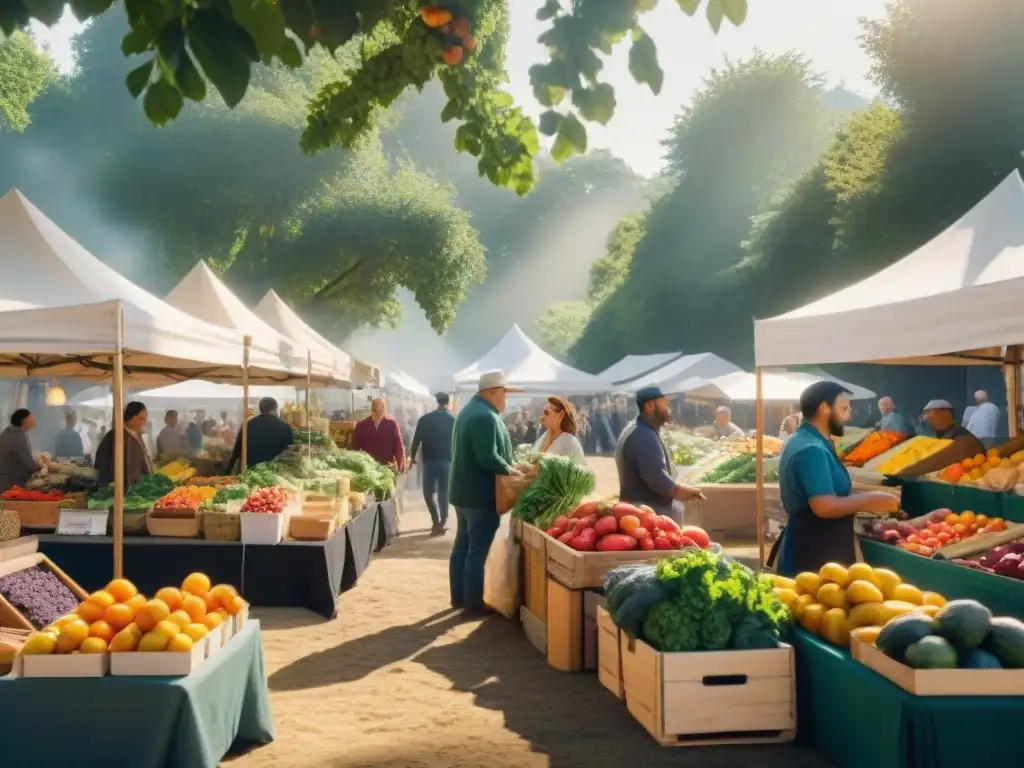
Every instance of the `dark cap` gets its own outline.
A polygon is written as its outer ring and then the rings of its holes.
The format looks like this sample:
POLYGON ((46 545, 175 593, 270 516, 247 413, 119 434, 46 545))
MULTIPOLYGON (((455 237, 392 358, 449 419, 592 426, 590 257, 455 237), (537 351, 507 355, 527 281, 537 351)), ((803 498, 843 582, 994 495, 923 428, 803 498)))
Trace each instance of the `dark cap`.
POLYGON ((637 391, 636 396, 636 403, 638 408, 642 410, 646 403, 665 397, 659 387, 653 386, 645 387, 637 391))
POLYGON ((822 403, 832 405, 840 394, 852 395, 851 391, 841 384, 833 381, 819 381, 809 385, 800 395, 800 406, 803 417, 809 419, 814 417, 822 403))

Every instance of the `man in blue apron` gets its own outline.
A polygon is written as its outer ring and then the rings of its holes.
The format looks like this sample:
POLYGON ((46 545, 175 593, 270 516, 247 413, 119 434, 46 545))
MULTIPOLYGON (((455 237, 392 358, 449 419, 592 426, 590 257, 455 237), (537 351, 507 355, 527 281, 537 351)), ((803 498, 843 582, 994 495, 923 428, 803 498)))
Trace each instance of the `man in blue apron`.
POLYGON ((878 514, 897 511, 899 501, 893 496, 883 492, 861 493, 851 496, 852 484, 848 473, 837 456, 832 438, 842 436, 851 411, 849 391, 836 382, 820 381, 809 386, 801 393, 800 404, 803 422, 785 445, 780 458, 779 477, 781 499, 788 521, 769 558, 770 565, 778 554, 777 572, 790 577, 804 571, 818 571, 827 561, 848 565, 856 560, 853 517, 857 512, 866 511, 878 514))

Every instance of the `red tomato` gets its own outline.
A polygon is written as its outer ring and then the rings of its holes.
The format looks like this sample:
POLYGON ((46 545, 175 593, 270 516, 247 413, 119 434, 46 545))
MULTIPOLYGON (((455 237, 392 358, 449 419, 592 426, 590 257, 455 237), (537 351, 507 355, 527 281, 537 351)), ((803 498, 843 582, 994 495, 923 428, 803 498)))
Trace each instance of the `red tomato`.
POLYGON ((674 548, 671 542, 668 537, 664 536, 653 539, 654 547, 657 550, 670 550, 674 548))
POLYGON ((683 534, 680 538, 679 548, 692 547, 698 547, 695 541, 689 537, 683 534))
POLYGON ((710 543, 710 537, 703 529, 695 526, 682 526, 682 534, 692 540, 695 544, 702 549, 706 549, 710 543))
POLYGON ((649 551, 655 549, 656 545, 655 540, 649 537, 647 538, 643 538, 638 541, 638 545, 640 550, 649 551))
POLYGON ((613 516, 609 516, 600 519, 594 524, 593 529, 599 537, 609 534, 617 532, 619 525, 618 521, 613 516))
POLYGON ((651 538, 650 532, 646 528, 642 527, 636 527, 627 534, 638 541, 651 538))
POLYGON ((576 535, 574 531, 570 530, 558 537, 558 541, 564 544, 569 544, 576 535))

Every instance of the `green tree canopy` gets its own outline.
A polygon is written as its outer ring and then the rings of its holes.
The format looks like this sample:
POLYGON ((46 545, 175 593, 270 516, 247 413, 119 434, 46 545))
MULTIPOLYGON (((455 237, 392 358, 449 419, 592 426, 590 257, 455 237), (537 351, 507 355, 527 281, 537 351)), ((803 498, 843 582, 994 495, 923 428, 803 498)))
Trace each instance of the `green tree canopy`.
POLYGON ((29 106, 37 96, 53 78, 55 73, 49 58, 38 50, 29 36, 19 32, 6 39, 0 38, 0 130, 23 131, 30 123, 29 106))
MULTIPOLYGON (((440 119, 460 122, 455 147, 479 158, 479 172, 498 185, 524 195, 534 183, 533 158, 540 152, 537 130, 505 91, 505 48, 508 25, 507 0, 189 0, 123 0, 130 27, 120 45, 123 55, 137 57, 124 82, 133 97, 141 97, 147 117, 159 126, 178 118, 186 101, 203 102, 211 84, 230 108, 238 105, 254 83, 257 63, 301 67, 315 48, 334 52, 353 43, 358 58, 345 74, 320 83, 310 102, 301 145, 312 153, 339 144, 350 146, 371 129, 378 109, 388 107, 410 87, 421 89, 436 77, 448 98, 440 119)), ((641 16, 655 7, 658 0, 550 0, 538 1, 538 18, 551 23, 540 39, 548 59, 530 70, 534 93, 549 110, 540 118, 540 131, 555 138, 551 154, 558 162, 587 149, 587 133, 581 120, 608 123, 616 107, 613 87, 600 80, 603 59, 617 43, 630 38, 629 69, 634 79, 658 93, 663 81, 654 40, 640 25, 641 16)), ((9 0, 0 6, 0 30, 8 34, 33 19, 53 25, 69 5, 80 21, 95 17, 122 3, 114 0, 9 0)), ((717 32, 725 19, 740 25, 747 15, 747 0, 676 0, 689 16, 703 8, 711 28, 717 32)))

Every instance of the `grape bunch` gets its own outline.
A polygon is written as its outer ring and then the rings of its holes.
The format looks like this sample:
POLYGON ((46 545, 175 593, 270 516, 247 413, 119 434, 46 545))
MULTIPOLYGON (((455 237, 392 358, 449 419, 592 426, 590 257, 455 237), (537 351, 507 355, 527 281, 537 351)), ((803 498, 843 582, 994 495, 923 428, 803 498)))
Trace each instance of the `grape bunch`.
POLYGON ((0 593, 38 629, 45 627, 60 617, 76 610, 79 601, 74 595, 53 573, 38 566, 34 566, 0 578, 0 593))

